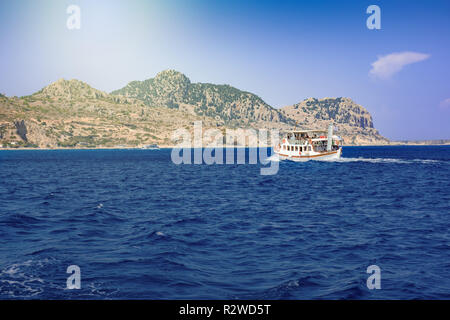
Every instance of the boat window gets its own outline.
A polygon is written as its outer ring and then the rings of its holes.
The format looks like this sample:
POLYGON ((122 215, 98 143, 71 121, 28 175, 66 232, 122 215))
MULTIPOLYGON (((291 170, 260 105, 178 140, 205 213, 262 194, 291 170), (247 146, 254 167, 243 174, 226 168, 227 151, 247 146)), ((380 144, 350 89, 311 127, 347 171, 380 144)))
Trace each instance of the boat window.
POLYGON ((308 151, 311 151, 311 146, 309 146, 308 149, 308 151))

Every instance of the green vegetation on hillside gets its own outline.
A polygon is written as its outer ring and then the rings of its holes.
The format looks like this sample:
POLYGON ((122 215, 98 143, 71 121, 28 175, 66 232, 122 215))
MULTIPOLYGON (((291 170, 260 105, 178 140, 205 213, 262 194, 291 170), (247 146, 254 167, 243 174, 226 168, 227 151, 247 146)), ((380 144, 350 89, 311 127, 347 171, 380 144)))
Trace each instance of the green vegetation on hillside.
POLYGON ((285 117, 277 110, 268 105, 259 97, 251 93, 239 90, 229 85, 218 85, 207 83, 191 83, 189 79, 184 75, 171 69, 160 73, 154 78, 142 81, 133 81, 123 88, 112 92, 113 95, 119 95, 127 97, 131 97, 142 101, 146 104, 153 107, 162 106, 178 109, 180 104, 184 104, 194 106, 194 112, 200 116, 206 116, 224 121, 225 124, 238 123, 244 123, 262 121, 277 121, 285 123, 290 123, 289 119, 285 117))

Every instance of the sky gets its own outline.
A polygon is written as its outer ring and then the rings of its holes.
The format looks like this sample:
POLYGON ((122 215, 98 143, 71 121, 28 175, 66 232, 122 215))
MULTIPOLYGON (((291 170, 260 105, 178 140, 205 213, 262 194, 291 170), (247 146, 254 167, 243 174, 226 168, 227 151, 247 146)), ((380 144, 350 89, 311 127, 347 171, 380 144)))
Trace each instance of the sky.
POLYGON ((98 89, 109 92, 122 87, 131 81, 152 78, 161 70, 174 69, 183 73, 194 82, 206 82, 231 85, 256 94, 275 108, 291 105, 310 97, 349 97, 369 110, 373 117, 375 127, 386 137, 395 140, 436 139, 450 139, 450 1, 350 0, 333 1, 317 0, 312 1, 176 0, 17 0, 0 2, 0 92, 9 96, 30 95, 60 78, 81 80, 98 89), (371 15, 365 11, 371 4, 380 7, 380 29, 368 29, 366 21, 371 15), (80 29, 68 29, 67 20, 72 16, 66 12, 70 4, 80 7, 80 29))

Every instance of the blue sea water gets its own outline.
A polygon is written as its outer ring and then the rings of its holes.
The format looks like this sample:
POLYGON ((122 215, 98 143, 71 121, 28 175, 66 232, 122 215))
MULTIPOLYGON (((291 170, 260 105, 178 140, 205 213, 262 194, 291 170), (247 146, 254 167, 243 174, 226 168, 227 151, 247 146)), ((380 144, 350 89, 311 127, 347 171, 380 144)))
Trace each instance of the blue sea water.
POLYGON ((331 299, 450 299, 450 146, 410 147, 345 147, 342 161, 296 163, 282 161, 277 175, 265 176, 260 174, 260 165, 174 165, 171 160, 171 150, 110 150, 0 151, 0 299, 331 299), (67 268, 71 264, 81 268, 81 290, 66 290, 67 268), (381 268, 381 289, 369 290, 366 285, 370 264, 381 268))

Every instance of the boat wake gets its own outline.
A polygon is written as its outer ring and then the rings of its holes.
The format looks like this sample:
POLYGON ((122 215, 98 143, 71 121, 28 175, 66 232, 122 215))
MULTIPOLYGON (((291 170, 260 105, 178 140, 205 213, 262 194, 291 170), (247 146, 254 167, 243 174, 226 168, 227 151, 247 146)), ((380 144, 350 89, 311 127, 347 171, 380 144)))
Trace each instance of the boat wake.
MULTIPOLYGON (((348 157, 342 157, 338 159, 311 159, 308 161, 332 162, 344 163, 357 162, 378 163, 412 164, 446 164, 444 163, 450 164, 450 162, 441 160, 427 159, 411 159, 389 158, 374 158, 352 157, 354 158, 348 157)), ((277 162, 281 161, 281 160, 278 154, 274 154, 267 159, 270 161, 277 162)))
POLYGON ((358 162, 381 163, 386 163, 409 164, 415 164, 419 163, 424 164, 439 164, 446 163, 448 162, 438 160, 428 159, 410 159, 388 158, 364 158, 360 157, 356 158, 348 158, 342 157, 338 159, 328 159, 320 160, 318 161, 335 162, 358 162))

